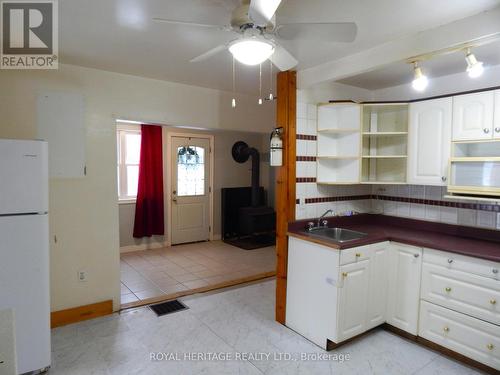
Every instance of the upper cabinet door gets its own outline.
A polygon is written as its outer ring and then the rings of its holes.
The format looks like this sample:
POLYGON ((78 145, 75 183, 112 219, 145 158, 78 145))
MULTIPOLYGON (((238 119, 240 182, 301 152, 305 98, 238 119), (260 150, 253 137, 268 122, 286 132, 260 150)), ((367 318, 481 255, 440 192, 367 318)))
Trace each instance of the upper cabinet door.
POLYGON ((446 185, 448 162, 450 154, 452 117, 452 98, 447 98, 411 103, 409 109, 410 113, 408 151, 408 183, 413 184, 438 185, 446 185))
POLYGON ((488 91, 472 94, 455 96, 453 99, 453 141, 464 140, 470 140, 491 139, 493 135, 494 91, 488 91))
POLYGON ((496 138, 500 138, 500 90, 496 90, 494 95, 495 95, 494 117, 494 137, 496 138))

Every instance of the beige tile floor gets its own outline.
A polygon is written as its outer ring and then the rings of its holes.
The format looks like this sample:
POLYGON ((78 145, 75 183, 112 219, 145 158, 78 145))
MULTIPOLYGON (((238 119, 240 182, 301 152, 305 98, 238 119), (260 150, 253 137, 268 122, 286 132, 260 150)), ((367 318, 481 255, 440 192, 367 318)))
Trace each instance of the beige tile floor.
POLYGON ((121 305, 128 304, 148 299, 209 286, 275 270, 276 265, 275 246, 252 250, 244 250, 225 243, 221 241, 206 242, 182 245, 158 249, 121 254, 121 305))

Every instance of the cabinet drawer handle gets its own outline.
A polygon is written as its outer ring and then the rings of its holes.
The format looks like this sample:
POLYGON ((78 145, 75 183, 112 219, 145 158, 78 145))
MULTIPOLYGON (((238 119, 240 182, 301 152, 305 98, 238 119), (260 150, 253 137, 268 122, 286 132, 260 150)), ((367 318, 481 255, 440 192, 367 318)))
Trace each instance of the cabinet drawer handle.
POLYGON ((487 345, 487 349, 491 351, 492 350, 494 349, 494 345, 490 343, 487 345))
POLYGON ((445 290, 447 292, 451 292, 452 288, 451 290, 451 287, 446 287, 445 290))
POLYGON ((492 273, 494 274, 498 274, 498 269, 492 269, 492 273))
POLYGON ((360 253, 356 253, 355 256, 359 258, 360 257, 363 255, 360 253))
POLYGON ((444 332, 448 333, 450 329, 448 328, 450 327, 445 326, 443 329, 444 332))
POLYGON ((500 133, 500 127, 496 127, 495 130, 495 132, 500 133))
POLYGON ((497 303, 496 299, 492 299, 489 301, 491 305, 495 305, 497 303))
POLYGON ((346 272, 342 272, 342 277, 344 277, 344 278, 348 276, 348 273, 346 272))
POLYGON ((447 177, 443 176, 442 175, 441 179, 444 183, 447 179, 447 177))
POLYGON ((453 259, 449 259, 446 261, 450 264, 453 263, 453 259))
POLYGON ((483 131, 485 134, 488 134, 490 130, 488 128, 484 128, 483 131))
POLYGON ((418 258, 419 256, 419 254, 414 254, 414 256, 413 254, 414 258, 418 258))

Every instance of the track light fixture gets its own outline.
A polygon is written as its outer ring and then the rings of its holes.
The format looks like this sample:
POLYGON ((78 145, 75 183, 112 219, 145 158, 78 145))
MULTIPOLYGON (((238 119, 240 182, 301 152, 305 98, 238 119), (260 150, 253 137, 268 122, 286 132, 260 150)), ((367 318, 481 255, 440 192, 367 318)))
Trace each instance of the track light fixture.
POLYGON ((474 54, 472 53, 470 48, 466 48, 466 55, 465 59, 467 63, 467 68, 466 70, 470 78, 476 78, 482 75, 484 70, 483 62, 477 60, 474 54))
POLYGON ((413 89, 420 92, 425 90, 428 84, 428 79, 423 73, 417 61, 415 61, 414 63, 413 61, 414 73, 414 78, 412 82, 412 85, 413 89))

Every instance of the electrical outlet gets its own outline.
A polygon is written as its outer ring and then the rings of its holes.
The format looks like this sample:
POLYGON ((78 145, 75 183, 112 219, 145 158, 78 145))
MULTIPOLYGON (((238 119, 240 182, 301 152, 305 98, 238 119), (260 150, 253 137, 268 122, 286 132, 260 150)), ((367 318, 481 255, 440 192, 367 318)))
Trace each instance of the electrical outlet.
POLYGON ((87 275, 86 271, 78 271, 77 277, 78 275, 78 281, 82 282, 86 282, 87 280, 87 275))

